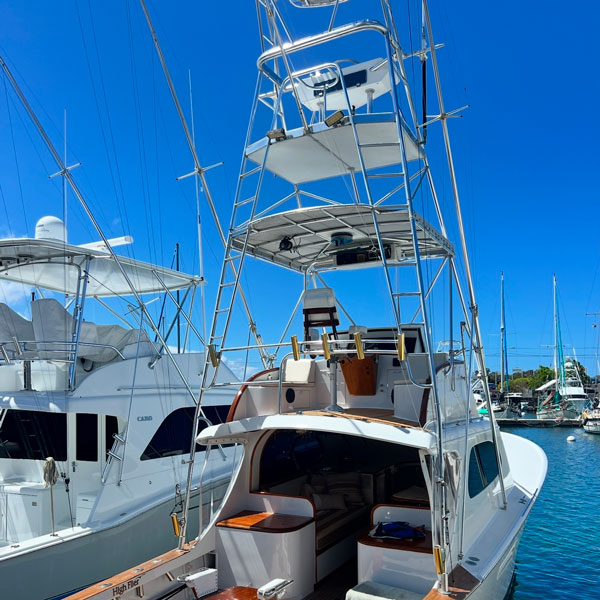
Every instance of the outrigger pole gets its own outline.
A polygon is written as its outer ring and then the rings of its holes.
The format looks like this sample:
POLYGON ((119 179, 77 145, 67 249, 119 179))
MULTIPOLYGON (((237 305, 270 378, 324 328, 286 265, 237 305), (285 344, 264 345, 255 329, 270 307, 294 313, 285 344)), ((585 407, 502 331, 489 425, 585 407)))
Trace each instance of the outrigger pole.
MULTIPOLYGON (((177 363, 159 329, 155 324, 144 302, 131 281, 108 239, 91 211, 85 199, 81 193, 70 172, 63 162, 61 158, 17 83, 4 60, 0 55, 0 64, 13 88, 37 129, 59 168, 61 173, 69 183, 73 191, 112 258, 117 265, 126 283, 130 289, 138 304, 143 316, 147 319, 148 323, 170 359, 186 390, 196 404, 198 405, 195 394, 191 388, 185 376, 177 363)), ((207 423, 211 424, 200 408, 201 419, 207 423)))
MULTIPOLYGON (((206 181, 205 172, 210 169, 220 165, 220 163, 204 168, 200 164, 193 137, 188 127, 163 54, 147 8, 144 0, 140 0, 140 4, 144 13, 168 86, 184 132, 188 145, 194 161, 194 171, 177 179, 181 179, 194 175, 199 178, 214 220, 219 236, 224 248, 227 249, 227 241, 220 223, 211 192, 206 181)), ((239 290, 241 300, 249 322, 250 329, 258 346, 261 360, 265 369, 269 367, 270 358, 264 347, 263 340, 258 332, 241 286, 239 290)), ((235 265, 230 264, 234 277, 237 277, 235 265)))
MULTIPOLYGON (((497 465, 499 472, 502 473, 502 466, 498 446, 497 431, 490 398, 488 378, 485 363, 478 312, 467 247, 456 175, 448 130, 447 121, 449 114, 445 112, 437 59, 436 49, 432 32, 427 0, 423 0, 423 12, 428 36, 437 95, 440 113, 439 118, 441 122, 456 212, 467 283, 469 293, 470 307, 473 316, 472 325, 473 323, 474 348, 484 386, 484 392, 489 415, 497 465)), ((507 506, 506 492, 503 479, 501 476, 499 480, 504 510, 507 506)))

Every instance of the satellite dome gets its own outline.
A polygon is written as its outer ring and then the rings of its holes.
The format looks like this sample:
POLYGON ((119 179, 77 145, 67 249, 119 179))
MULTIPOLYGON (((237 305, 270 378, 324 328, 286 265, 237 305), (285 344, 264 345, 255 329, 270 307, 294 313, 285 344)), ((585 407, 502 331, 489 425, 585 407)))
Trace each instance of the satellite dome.
POLYGON ((44 239, 61 241, 66 243, 67 239, 67 234, 65 225, 63 221, 57 217, 53 216, 44 216, 36 222, 35 231, 35 239, 44 239))

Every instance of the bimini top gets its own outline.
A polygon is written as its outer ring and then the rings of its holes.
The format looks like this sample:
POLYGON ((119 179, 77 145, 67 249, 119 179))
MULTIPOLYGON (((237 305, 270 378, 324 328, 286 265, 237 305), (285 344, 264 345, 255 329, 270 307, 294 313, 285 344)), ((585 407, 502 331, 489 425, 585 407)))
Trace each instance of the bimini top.
MULTIPOLYGON (((390 206, 371 207, 365 204, 331 205, 309 207, 269 215, 250 222, 247 252, 255 256, 302 272, 311 266, 323 270, 358 267, 380 262, 372 211, 375 212, 388 263, 395 264, 414 259, 408 211, 404 207, 390 206)), ((453 245, 439 232, 419 216, 415 215, 419 248, 422 257, 436 258, 454 255, 453 245)), ((245 227, 237 233, 233 241, 236 249, 242 249, 245 237, 245 227)))
MULTIPOLYGON (((85 268, 86 262, 90 258, 87 296, 125 296, 133 294, 119 267, 111 256, 105 251, 72 245, 49 239, 15 238, 0 240, 0 280, 16 282, 70 295, 76 295, 80 269, 85 268)), ((161 282, 170 290, 180 289, 201 283, 201 278, 128 258, 118 257, 132 283, 139 294, 160 293, 166 291, 161 282)))

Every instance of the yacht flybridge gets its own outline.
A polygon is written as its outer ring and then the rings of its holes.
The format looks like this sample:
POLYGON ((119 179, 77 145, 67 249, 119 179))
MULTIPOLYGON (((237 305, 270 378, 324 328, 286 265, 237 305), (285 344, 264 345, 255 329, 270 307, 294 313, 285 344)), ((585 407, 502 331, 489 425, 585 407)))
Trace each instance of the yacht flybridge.
MULTIPOLYGON (((437 61, 427 2, 423 2, 422 40, 418 49, 403 50, 396 27, 408 33, 409 24, 388 0, 370 4, 369 20, 356 20, 353 3, 330 0, 290 0, 290 6, 270 0, 257 1, 261 49, 256 90, 231 219, 206 356, 201 399, 217 388, 222 367, 229 359, 259 357, 268 368, 242 381, 226 422, 203 430, 196 441, 206 447, 206 461, 222 446, 233 452, 232 480, 219 507, 202 513, 197 537, 188 523, 193 510, 186 501, 178 548, 79 592, 71 600, 117 598, 241 600, 261 598, 372 600, 502 599, 510 588, 519 538, 547 472, 544 452, 528 440, 499 432, 493 415, 451 153, 437 61), (237 300, 241 276, 262 298, 261 331, 272 330, 281 318, 281 328, 272 340, 250 345, 237 300), (455 210, 444 213, 426 151, 437 135, 446 152, 455 210), (436 97, 411 89, 413 62, 431 68, 436 97), (490 419, 480 417, 470 385, 473 373, 480 372, 490 419), (435 342, 449 339, 447 351, 433 351, 435 342), (418 116, 417 105, 438 114, 418 116), (466 273, 465 292, 459 274, 466 273)), ((201 483, 204 505, 210 505, 211 490, 201 483)))
MULTIPOLYGON (((187 307, 202 282, 201 278, 121 256, 121 269, 101 244, 74 245, 67 243, 64 225, 58 218, 46 217, 36 225, 36 238, 0 239, 0 279, 22 289, 22 301, 14 308, 0 303, 0 597, 26 600, 52 598, 99 580, 127 562, 130 566, 169 547, 174 537, 168 514, 181 512, 181 495, 185 488, 197 394, 204 361, 202 352, 188 350, 196 328, 186 327, 185 342, 177 354, 159 341, 132 296, 127 277, 145 298, 182 298, 173 308, 163 305, 168 330, 189 318, 183 307, 187 307)), ((200 417, 215 424, 225 419, 233 393, 220 387, 207 394, 200 417)), ((214 479, 228 463, 215 453, 214 479)), ((192 478, 197 485, 200 465, 192 478)))

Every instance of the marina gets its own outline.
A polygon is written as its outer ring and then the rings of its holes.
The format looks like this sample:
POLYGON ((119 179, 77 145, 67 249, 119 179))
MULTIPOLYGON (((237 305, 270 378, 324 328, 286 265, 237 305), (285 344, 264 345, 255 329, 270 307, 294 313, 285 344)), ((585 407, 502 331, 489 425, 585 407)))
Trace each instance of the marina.
MULTIPOLYGON (((192 7, 182 23, 181 12, 140 0, 121 6, 113 14, 80 4, 74 9, 84 51, 73 57, 73 73, 85 62, 94 94, 82 107, 95 106, 103 141, 84 134, 80 118, 68 137, 66 108, 60 134, 36 94, 44 76, 32 84, 0 43, 0 68, 7 104, 1 111, 0 197, 6 218, 0 225, 0 600, 526 600, 598 597, 598 536, 590 523, 600 499, 600 335, 584 337, 571 300, 583 294, 576 264, 546 245, 543 254, 527 254, 525 237, 516 268, 514 245, 496 237, 506 207, 516 199, 526 219, 525 186, 497 195, 505 183, 497 174, 476 185, 460 118, 472 114, 457 87, 472 68, 482 82, 490 75, 480 61, 495 51, 491 36, 469 51, 469 67, 453 61, 466 33, 459 6, 449 15, 433 0, 258 0, 228 9, 215 3, 192 7), (90 181, 68 145, 72 137, 84 142, 95 162, 103 145, 111 176, 90 181), (193 89, 191 68, 183 75, 177 47, 191 49, 201 74, 193 89), (50 201, 37 202, 40 176, 54 191, 50 201), (552 308, 544 311, 552 264, 552 308), (505 304, 504 262, 512 267, 505 304), (523 297, 524 277, 537 290, 523 297)), ((513 175, 520 149, 501 152, 503 117, 496 116, 498 134, 474 160, 513 175)), ((16 20, 17 8, 5 10, 16 37, 28 28, 16 20)), ((491 120, 475 110, 478 141, 491 120)), ((0 28, 14 54, 10 26, 0 28)), ((585 311, 595 310, 596 296, 591 290, 585 311)), ((513 83, 496 73, 493 84, 513 83)))

